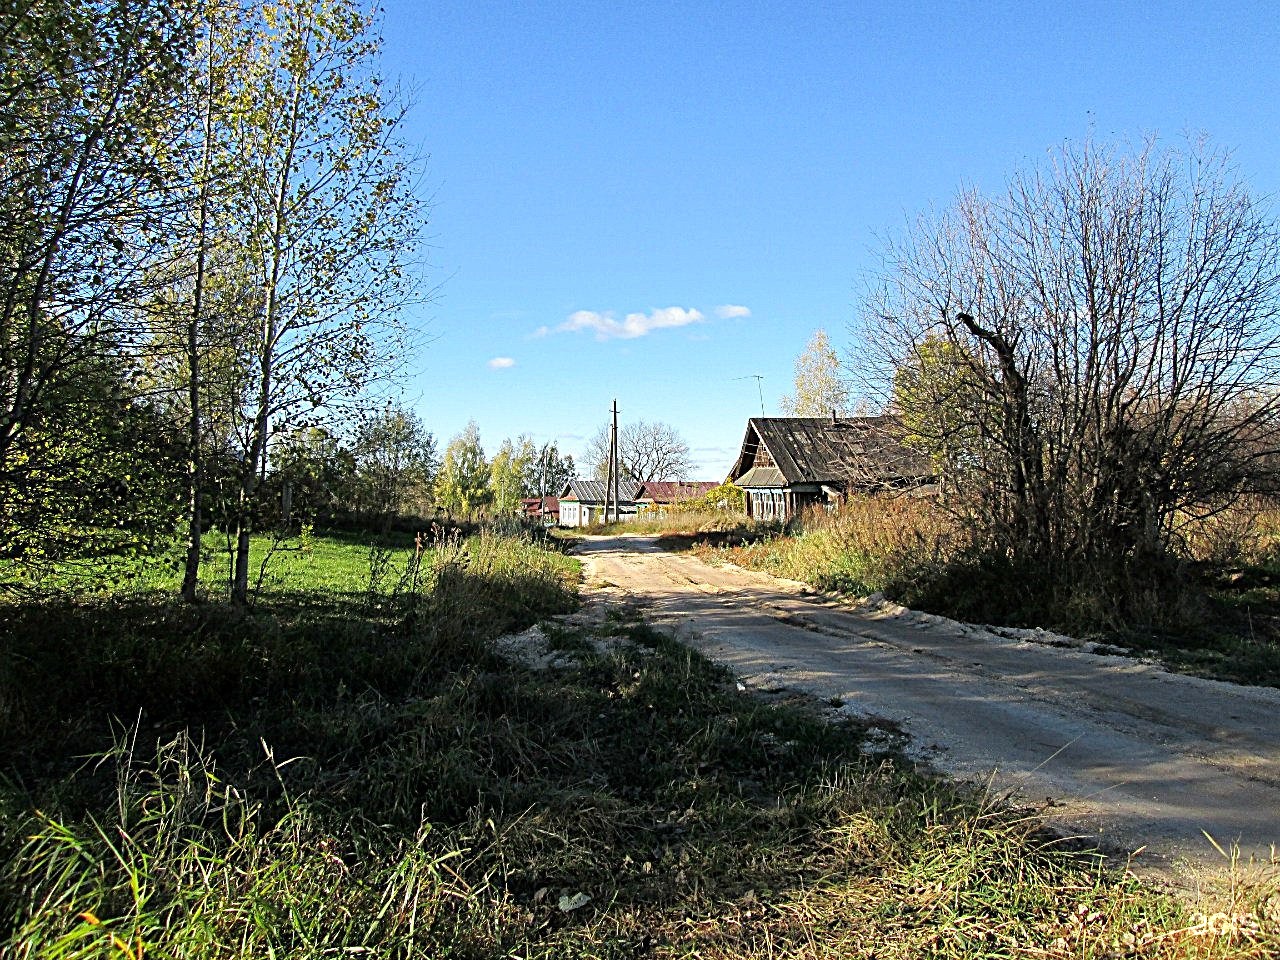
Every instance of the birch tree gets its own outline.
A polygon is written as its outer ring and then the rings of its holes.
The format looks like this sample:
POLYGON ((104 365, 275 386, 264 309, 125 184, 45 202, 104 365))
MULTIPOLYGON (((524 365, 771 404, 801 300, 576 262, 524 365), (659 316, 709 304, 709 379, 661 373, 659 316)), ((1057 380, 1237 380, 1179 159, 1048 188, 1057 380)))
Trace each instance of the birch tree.
POLYGON ((244 315, 243 304, 228 300, 233 313, 219 317, 207 307, 216 301, 213 274, 238 254, 229 254, 223 237, 221 258, 215 226, 224 219, 223 197, 236 172, 230 162, 228 122, 232 112, 228 97, 242 51, 239 47, 247 8, 234 0, 191 0, 190 13, 195 38, 184 85, 174 109, 179 135, 164 169, 172 209, 165 258, 151 274, 156 281, 154 296, 145 308, 150 337, 142 358, 149 390, 167 406, 174 420, 183 424, 186 444, 186 548, 181 593, 188 602, 196 600, 207 494, 203 471, 212 399, 208 394, 207 356, 210 370, 215 370, 219 353, 225 363, 228 342, 243 355, 244 331, 237 331, 234 319, 244 315))
POLYGON ((529 436, 520 436, 514 442, 509 439, 505 440, 490 464, 490 486, 493 504, 498 514, 511 515, 519 510, 522 498, 533 495, 538 450, 529 436))
POLYGON ((783 397, 781 403, 784 416, 801 417, 849 416, 851 412, 849 389, 842 377, 840 360, 825 331, 819 328, 814 333, 795 362, 794 393, 783 397))
POLYGON ((243 54, 235 65, 236 88, 228 92, 227 154, 237 173, 224 200, 223 222, 216 228, 253 282, 256 329, 247 357, 252 385, 240 415, 241 454, 232 595, 240 603, 247 599, 249 542, 255 492, 266 469, 272 436, 277 431, 307 426, 341 413, 343 405, 400 368, 412 339, 397 310, 412 293, 409 260, 419 239, 422 210, 413 193, 415 165, 398 136, 405 111, 385 89, 376 69, 380 46, 372 16, 351 0, 279 0, 254 9, 234 41, 243 54))
POLYGON ((490 471, 481 442, 477 423, 470 421, 463 433, 452 438, 446 449, 436 481, 436 495, 438 503, 450 513, 471 517, 491 501, 490 471))

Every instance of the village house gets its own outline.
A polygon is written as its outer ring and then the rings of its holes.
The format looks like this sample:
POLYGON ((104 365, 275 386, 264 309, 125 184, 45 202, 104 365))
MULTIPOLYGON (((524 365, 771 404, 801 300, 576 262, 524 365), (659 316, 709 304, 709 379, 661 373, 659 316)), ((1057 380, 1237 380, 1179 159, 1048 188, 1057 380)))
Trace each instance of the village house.
POLYGON ((526 519, 544 526, 557 526, 559 521, 559 504, 556 497, 546 496, 545 497, 525 498, 521 500, 522 513, 526 519))
MULTIPOLYGON (((575 479, 567 484, 559 497, 559 527, 584 527, 604 522, 605 516, 607 488, 605 481, 597 480, 575 479)), ((624 521, 634 519, 637 512, 636 498, 640 491, 640 484, 628 481, 619 484, 618 492, 619 500, 618 504, 619 520, 624 521)))
POLYGON ((638 513, 652 512, 661 513, 672 508, 678 509, 684 503, 703 496, 718 485, 715 481, 650 481, 641 483, 639 492, 636 496, 638 513))
POLYGON ((934 481, 928 456, 903 443, 900 421, 892 416, 839 418, 833 417, 750 418, 739 455, 728 479, 744 490, 747 516, 763 520, 787 520, 811 505, 833 508, 848 494, 921 488, 934 481))

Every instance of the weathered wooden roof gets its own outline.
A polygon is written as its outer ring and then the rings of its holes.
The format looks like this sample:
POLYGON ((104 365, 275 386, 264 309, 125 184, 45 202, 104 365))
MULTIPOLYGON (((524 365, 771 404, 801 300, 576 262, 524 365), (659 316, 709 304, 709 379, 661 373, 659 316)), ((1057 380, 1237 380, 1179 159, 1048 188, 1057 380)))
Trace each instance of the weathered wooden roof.
POLYGON ((531 516, 539 516, 549 514, 555 514, 559 512, 559 504, 557 498, 552 496, 537 498, 523 498, 521 502, 525 513, 531 516))
POLYGON ((735 483, 744 486, 790 486, 798 484, 829 484, 841 487, 870 488, 926 481, 933 473, 928 459, 922 452, 902 443, 902 428, 896 416, 842 418, 750 418, 739 457, 730 474, 735 483), (756 464, 757 452, 762 445, 771 463, 756 464))
POLYGON ((735 480, 736 485, 746 488, 752 488, 785 487, 789 485, 781 470, 776 467, 764 466, 757 466, 751 468, 735 480))

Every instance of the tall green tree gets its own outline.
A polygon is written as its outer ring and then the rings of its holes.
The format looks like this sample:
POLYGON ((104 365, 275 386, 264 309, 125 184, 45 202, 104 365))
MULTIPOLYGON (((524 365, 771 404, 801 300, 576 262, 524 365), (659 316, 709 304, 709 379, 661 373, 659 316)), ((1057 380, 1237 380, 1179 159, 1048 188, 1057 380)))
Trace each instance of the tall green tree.
POLYGON ((973 473, 983 471, 992 452, 976 425, 975 410, 990 402, 983 389, 984 374, 972 352, 953 342, 934 336, 929 336, 920 341, 895 370, 893 376, 891 409, 899 416, 905 433, 904 442, 929 454, 944 500, 953 485, 968 486, 973 473))
POLYGON ((217 184, 230 178, 225 151, 217 151, 216 123, 225 126, 226 116, 222 93, 227 84, 228 49, 224 42, 241 8, 225 0, 197 0, 196 9, 200 16, 199 37, 186 106, 188 117, 200 117, 193 145, 178 157, 186 157, 185 167, 188 175, 180 180, 195 203, 189 230, 178 234, 188 240, 187 249, 194 247, 189 301, 178 314, 182 318, 186 413, 186 446, 187 541, 181 593, 189 603, 197 599, 206 495, 204 447, 205 405, 201 403, 204 386, 204 343, 212 326, 206 318, 206 293, 211 241, 210 222, 217 184))
POLYGON ((415 412, 399 405, 391 405, 361 420, 352 442, 357 472, 358 508, 362 511, 383 515, 395 515, 414 511, 424 514, 432 498, 432 486, 439 466, 435 438, 415 412))
POLYGON ((396 374, 409 350, 412 337, 397 309, 414 291, 410 260, 420 236, 423 211, 414 194, 415 164, 399 137, 405 108, 395 103, 377 72, 380 43, 371 14, 353 0, 280 0, 250 10, 231 42, 240 54, 233 67, 234 87, 228 90, 227 152, 237 173, 225 187, 218 237, 253 284, 257 326, 242 355, 251 384, 240 409, 242 454, 235 536, 233 597, 242 603, 247 595, 254 496, 266 468, 273 433, 316 424, 335 414, 374 383, 396 374))
POLYGON ((80 536, 94 542, 109 521, 84 516, 85 504, 105 502, 92 491, 108 469, 122 470, 120 490, 147 468, 105 453, 130 447, 116 427, 146 413, 134 389, 139 303, 147 286, 148 268, 161 257, 171 204, 165 161, 177 134, 176 107, 193 38, 192 20, 184 4, 161 0, 36 0, 0 6, 0 289, 0 500, 14 509, 0 512, 0 523, 28 525, 0 531, 0 541, 26 535, 44 525, 63 525, 59 543, 80 536), (14 504, 40 504, 41 510, 15 509, 14 504), (76 523, 64 523, 72 506, 76 523), (84 469, 96 461, 98 473, 84 469))
POLYGON ((218 368, 219 354, 225 363, 228 340, 234 346, 245 344, 244 330, 235 331, 233 318, 243 320, 244 300, 222 299, 221 307, 232 306, 231 315, 219 316, 215 276, 234 254, 215 228, 227 218, 224 197, 237 172, 229 149, 233 111, 228 96, 242 52, 239 43, 248 9, 236 0, 187 0, 196 38, 187 64, 186 79, 175 106, 176 139, 164 159, 171 208, 164 259, 151 273, 156 290, 145 311, 150 334, 143 360, 149 379, 176 421, 183 422, 186 441, 186 552, 181 592, 188 601, 196 600, 201 556, 201 539, 208 496, 204 474, 205 451, 213 451, 207 434, 215 414, 207 380, 225 373, 218 368))
POLYGON ((477 424, 471 420, 463 432, 452 439, 446 449, 436 481, 435 489, 438 504, 451 513, 471 518, 491 501, 490 479, 491 474, 481 442, 477 424))
POLYGON ((490 464, 490 488, 494 510, 501 515, 510 515, 519 511, 521 499, 533 495, 536 459, 538 452, 530 437, 522 436, 513 441, 509 439, 505 440, 490 464))
POLYGON ((576 465, 572 455, 561 453, 556 443, 552 440, 541 447, 532 466, 533 476, 532 488, 529 495, 541 497, 558 496, 576 475, 576 465))

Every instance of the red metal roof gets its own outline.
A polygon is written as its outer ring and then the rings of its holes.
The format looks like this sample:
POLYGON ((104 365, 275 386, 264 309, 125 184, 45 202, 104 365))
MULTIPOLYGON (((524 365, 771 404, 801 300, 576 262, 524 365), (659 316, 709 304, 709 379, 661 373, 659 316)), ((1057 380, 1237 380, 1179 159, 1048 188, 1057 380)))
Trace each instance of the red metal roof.
POLYGON ((636 500, 651 500, 656 503, 669 503, 701 497, 718 485, 715 481, 698 481, 690 482, 668 481, 651 481, 642 484, 640 493, 636 496, 636 500))
POLYGON ((549 496, 542 498, 524 498, 521 502, 524 513, 529 516, 540 516, 559 513, 559 503, 557 498, 549 496))

